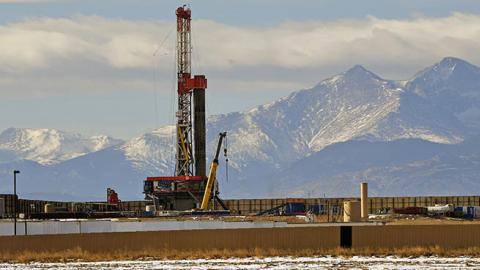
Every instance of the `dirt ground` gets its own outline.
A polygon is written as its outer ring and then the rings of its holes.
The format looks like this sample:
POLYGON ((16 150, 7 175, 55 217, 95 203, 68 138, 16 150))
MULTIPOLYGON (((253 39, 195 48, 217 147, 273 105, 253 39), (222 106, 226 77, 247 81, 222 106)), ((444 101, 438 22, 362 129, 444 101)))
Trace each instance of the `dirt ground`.
MULTIPOLYGON (((146 221, 156 219, 154 220, 175 221, 185 221, 194 220, 198 221, 202 220, 206 221, 219 220, 227 222, 286 222, 290 224, 324 223, 331 222, 343 222, 343 216, 333 216, 328 217, 324 215, 313 216, 310 220, 301 215, 297 216, 258 216, 248 215, 246 216, 220 216, 216 217, 206 216, 199 216, 193 217, 189 216, 179 217, 165 217, 147 218, 141 219, 146 221)), ((369 220, 369 222, 381 222, 390 225, 410 225, 415 224, 419 225, 452 224, 480 224, 480 219, 468 219, 454 218, 442 216, 403 215, 395 214, 388 214, 386 215, 372 215, 369 220)))
POLYGON ((372 221, 383 222, 389 225, 434 225, 439 224, 437 225, 444 224, 480 224, 480 219, 469 219, 455 218, 443 216, 435 216, 413 215, 407 215, 391 214, 389 215, 379 215, 371 216, 369 220, 372 221))

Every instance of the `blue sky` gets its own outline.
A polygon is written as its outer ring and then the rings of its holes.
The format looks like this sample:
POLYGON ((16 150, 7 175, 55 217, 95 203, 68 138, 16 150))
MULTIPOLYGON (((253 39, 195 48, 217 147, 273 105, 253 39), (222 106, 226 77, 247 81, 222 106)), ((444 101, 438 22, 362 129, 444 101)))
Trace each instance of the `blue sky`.
MULTIPOLYGON (((189 2, 193 12, 194 58, 194 73, 206 73, 209 80, 207 110, 210 115, 248 109, 258 104, 272 101, 293 91, 310 87, 327 77, 343 71, 356 64, 361 64, 383 77, 394 79, 407 79, 417 71, 447 56, 456 56, 480 65, 478 53, 480 46, 480 3, 476 1, 388 1, 298 1, 205 0, 189 2)), ((173 123, 173 77, 174 9, 184 1, 160 1, 84 0, 80 1, 0 0, 0 76, 0 129, 11 127, 56 128, 88 134, 102 133, 126 139, 159 126, 173 123)))
POLYGON ((141 20, 171 20, 175 18, 173 10, 179 5, 188 4, 195 10, 196 18, 213 20, 230 24, 251 25, 274 25, 287 20, 336 20, 340 18, 363 18, 368 15, 384 18, 403 18, 418 14, 422 14, 430 16, 448 16, 454 11, 476 13, 480 12, 480 6, 476 0, 427 0, 413 1, 391 0, 366 0, 362 1, 344 0, 298 0, 294 1, 278 0, 205 0, 201 1, 151 0, 132 0, 128 1, 122 0, 87 0, 29 1, 6 0, 2 7, 2 15, 0 19, 3 23, 28 17, 44 16, 53 17, 67 17, 78 14, 98 15, 108 17, 141 20))

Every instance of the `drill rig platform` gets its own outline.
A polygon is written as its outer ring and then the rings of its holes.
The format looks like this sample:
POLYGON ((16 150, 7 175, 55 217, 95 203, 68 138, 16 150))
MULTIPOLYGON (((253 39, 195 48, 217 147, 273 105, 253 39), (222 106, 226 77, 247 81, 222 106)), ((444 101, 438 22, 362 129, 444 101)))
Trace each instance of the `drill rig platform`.
POLYGON ((163 176, 147 177, 144 183, 144 192, 147 199, 152 199, 157 210, 170 210, 181 211, 199 208, 203 198, 208 179, 206 169, 206 132, 205 109, 205 90, 207 86, 207 78, 203 75, 191 75, 191 10, 185 6, 176 8, 176 17, 177 35, 176 48, 177 70, 177 101, 178 105, 176 115, 176 163, 174 176, 163 176))

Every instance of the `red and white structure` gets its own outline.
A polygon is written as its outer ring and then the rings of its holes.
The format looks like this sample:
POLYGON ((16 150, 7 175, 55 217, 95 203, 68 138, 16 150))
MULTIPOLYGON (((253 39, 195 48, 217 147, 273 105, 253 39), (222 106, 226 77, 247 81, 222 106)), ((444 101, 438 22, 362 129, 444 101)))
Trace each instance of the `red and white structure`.
POLYGON ((205 115, 205 90, 207 86, 207 78, 203 75, 191 75, 191 56, 192 52, 191 37, 191 10, 185 6, 176 9, 177 43, 176 47, 177 71, 177 83, 178 105, 176 115, 176 157, 175 176, 167 176, 147 177, 144 188, 145 195, 155 200, 155 205, 166 210, 185 210, 197 207, 203 195, 206 182, 206 155, 205 150, 206 138, 205 115))

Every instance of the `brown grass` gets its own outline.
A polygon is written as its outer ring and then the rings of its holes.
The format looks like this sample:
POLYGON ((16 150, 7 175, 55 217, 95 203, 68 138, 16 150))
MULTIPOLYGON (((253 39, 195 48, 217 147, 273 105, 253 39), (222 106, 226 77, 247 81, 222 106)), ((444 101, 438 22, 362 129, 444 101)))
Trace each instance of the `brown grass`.
POLYGON ((106 253, 104 252, 91 252, 83 250, 79 248, 69 250, 54 252, 39 252, 25 251, 14 253, 0 253, 0 262, 26 263, 29 262, 62 262, 85 261, 106 261, 129 260, 154 260, 177 259, 195 259, 202 258, 206 259, 258 257, 287 256, 299 257, 326 256, 326 255, 347 257, 356 256, 389 256, 393 255, 401 257, 435 256, 448 257, 456 257, 461 256, 480 257, 480 247, 465 248, 459 249, 445 249, 437 246, 435 247, 408 247, 391 249, 381 248, 372 248, 350 249, 341 248, 312 250, 308 249, 302 250, 254 249, 244 249, 230 250, 224 249, 202 250, 146 250, 137 251, 123 250, 117 250, 106 253))

